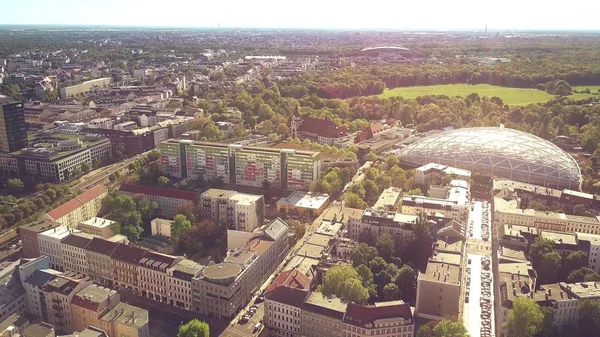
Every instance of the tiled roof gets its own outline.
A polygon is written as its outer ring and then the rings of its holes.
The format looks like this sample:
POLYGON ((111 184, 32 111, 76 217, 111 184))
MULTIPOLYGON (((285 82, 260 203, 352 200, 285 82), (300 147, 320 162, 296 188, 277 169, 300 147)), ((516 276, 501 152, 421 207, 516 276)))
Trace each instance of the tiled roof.
POLYGON ((294 269, 286 271, 280 273, 266 290, 265 293, 272 291, 277 288, 283 286, 292 288, 303 289, 308 289, 310 285, 310 279, 295 268, 294 269))
POLYGON ((301 117, 302 121, 301 125, 296 129, 300 132, 304 132, 313 133, 323 137, 332 138, 338 138, 342 137, 347 136, 348 132, 347 128, 343 126, 338 126, 332 121, 328 119, 319 119, 311 117, 301 117))
POLYGON ((109 192, 108 191, 106 187, 102 185, 97 185, 77 196, 76 199, 80 200, 82 203, 86 203, 105 193, 109 192))
POLYGON ((61 205, 47 213, 47 214, 51 219, 55 221, 59 219, 69 213, 82 206, 82 204, 78 199, 74 198, 61 205))
POLYGON ((85 249, 92 239, 86 236, 82 235, 74 234, 70 234, 63 242, 62 240, 62 244, 73 246, 79 248, 85 249))
POLYGON ((107 255, 111 255, 115 249, 116 249, 119 244, 117 243, 102 239, 98 238, 93 238, 90 242, 86 248, 87 251, 95 252, 95 253, 107 255))
POLYGON ((355 137, 354 141, 355 143, 359 143, 373 138, 375 134, 379 133, 379 132, 383 131, 383 126, 379 123, 373 123, 361 131, 359 135, 355 137))
POLYGON ((347 307, 346 314, 344 318, 344 322, 358 326, 364 326, 372 323, 377 320, 384 319, 397 318, 401 317, 406 320, 413 318, 411 309, 409 304, 406 303, 393 305, 375 306, 364 306, 353 303, 349 303, 347 307))
POLYGON ((132 264, 138 264, 139 262, 148 252, 147 250, 136 247, 123 244, 119 244, 113 252, 111 256, 114 259, 118 260, 132 264))
POLYGON ((182 199, 192 201, 197 201, 200 197, 198 193, 194 192, 172 189, 168 189, 146 186, 130 184, 122 184, 119 191, 128 193, 139 194, 166 197, 171 198, 182 199))
POLYGON ((102 185, 97 185, 76 197, 63 204, 47 213, 47 214, 52 220, 56 220, 60 218, 73 211, 79 207, 97 197, 103 193, 107 193, 107 189, 102 185))
POLYGON ((302 304, 309 294, 308 290, 304 290, 283 286, 275 288, 274 290, 265 293, 265 297, 267 300, 285 304, 296 307, 301 308, 302 304))

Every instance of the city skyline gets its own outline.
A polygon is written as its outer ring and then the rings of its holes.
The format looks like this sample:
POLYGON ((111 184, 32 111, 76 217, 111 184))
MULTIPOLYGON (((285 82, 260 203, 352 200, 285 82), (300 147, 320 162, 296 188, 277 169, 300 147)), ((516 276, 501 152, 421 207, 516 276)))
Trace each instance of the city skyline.
POLYGON ((584 12, 575 7, 559 8, 545 5, 540 1, 520 2, 513 0, 503 2, 501 6, 483 5, 475 0, 461 0, 452 2, 433 0, 427 3, 408 3, 385 1, 377 1, 368 7, 348 6, 337 1, 324 3, 313 0, 307 0, 294 6, 285 5, 273 0, 264 0, 252 3, 232 0, 227 3, 202 3, 186 0, 178 2, 177 8, 166 8, 163 3, 153 0, 146 1, 128 0, 108 0, 96 3, 68 0, 64 0, 50 3, 42 0, 26 0, 7 3, 3 7, 7 12, 28 14, 5 16, 3 25, 108 26, 133 27, 232 28, 282 28, 329 29, 360 30, 364 29, 387 30, 483 30, 487 27, 489 31, 508 30, 599 30, 600 26, 593 16, 600 4, 590 2, 584 12))

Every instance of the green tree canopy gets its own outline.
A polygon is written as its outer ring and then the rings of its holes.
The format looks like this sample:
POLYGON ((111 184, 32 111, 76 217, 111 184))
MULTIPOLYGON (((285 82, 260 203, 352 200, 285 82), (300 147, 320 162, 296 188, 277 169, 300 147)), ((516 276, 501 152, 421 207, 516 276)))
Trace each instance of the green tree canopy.
POLYGON ((579 330, 579 336, 586 337, 590 337, 597 336, 600 331, 600 301, 596 300, 587 299, 579 302, 579 318, 578 322, 579 330))
POLYGON ((13 178, 8 180, 7 186, 9 193, 14 194, 20 193, 24 190, 25 186, 22 180, 21 180, 17 178, 13 178))
POLYGON ((177 337, 210 337, 210 329, 208 324, 204 322, 197 319, 194 319, 180 326, 178 332, 177 337))
POLYGON ((182 234, 189 230, 191 228, 191 224, 190 220, 187 219, 185 215, 181 214, 177 214, 174 219, 171 229, 171 234, 176 240, 180 239, 182 234))
POLYGON ((393 238, 389 232, 383 232, 377 239, 376 246, 380 256, 385 260, 388 261, 395 252, 395 244, 393 238))
POLYGON ((534 337, 542 328, 542 324, 544 319, 544 315, 541 310, 539 305, 532 299, 525 296, 521 296, 514 300, 513 301, 513 308, 509 311, 507 323, 505 322, 509 337, 534 337))
POLYGON ((385 301, 388 301, 397 300, 401 298, 401 292, 397 285, 393 283, 389 283, 384 286, 383 291, 383 297, 385 301))
POLYGON ((330 296, 334 295, 345 301, 361 304, 365 304, 369 296, 368 289, 363 286, 362 280, 357 271, 350 264, 345 264, 343 265, 335 266, 331 268, 326 272, 323 283, 321 287, 321 292, 326 296, 330 296))

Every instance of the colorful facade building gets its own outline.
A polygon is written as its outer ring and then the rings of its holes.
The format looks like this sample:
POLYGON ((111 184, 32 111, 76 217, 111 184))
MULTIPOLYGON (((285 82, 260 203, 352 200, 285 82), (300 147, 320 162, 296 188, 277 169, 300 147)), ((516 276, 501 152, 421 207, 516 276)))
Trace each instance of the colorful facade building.
POLYGON ((245 146, 237 144, 226 144, 174 139, 170 139, 161 143, 160 147, 162 156, 161 160, 164 173, 172 177, 181 178, 197 179, 201 177, 206 181, 218 178, 227 183, 256 187, 263 187, 266 181, 272 188, 282 188, 290 190, 308 190, 313 181, 319 179, 321 172, 321 161, 319 152, 288 149, 279 149, 245 146))

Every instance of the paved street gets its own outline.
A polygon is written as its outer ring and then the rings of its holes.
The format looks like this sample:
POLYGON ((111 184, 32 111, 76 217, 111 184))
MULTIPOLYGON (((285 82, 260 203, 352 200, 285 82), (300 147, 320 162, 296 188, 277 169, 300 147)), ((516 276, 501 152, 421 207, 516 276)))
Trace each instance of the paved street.
POLYGON ((494 329, 494 305, 493 286, 492 282, 493 278, 493 274, 491 270, 483 270, 482 262, 485 258, 491 263, 492 247, 491 242, 482 240, 484 232, 490 233, 491 227, 490 212, 487 207, 488 203, 477 201, 472 201, 472 210, 469 215, 466 255, 465 292, 462 297, 465 301, 462 314, 464 324, 471 336, 478 336, 482 335, 482 329, 484 325, 490 325, 491 336, 495 336, 494 329), (485 292, 489 293, 483 298, 485 292))
POLYGON ((127 170, 128 165, 134 162, 138 159, 145 156, 153 150, 151 150, 136 156, 129 158, 123 160, 123 161, 99 168, 88 173, 80 178, 81 182, 75 185, 70 188, 72 192, 78 191, 82 191, 101 183, 110 181, 107 179, 111 174, 117 171, 122 171, 127 170))

